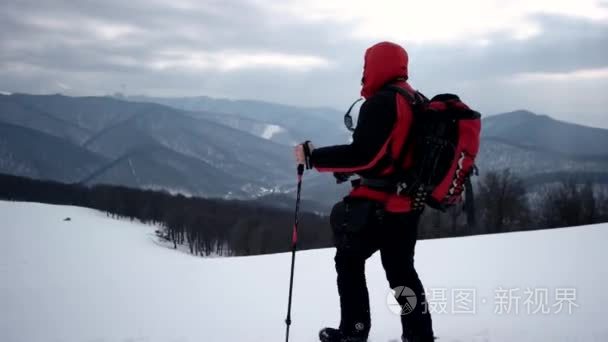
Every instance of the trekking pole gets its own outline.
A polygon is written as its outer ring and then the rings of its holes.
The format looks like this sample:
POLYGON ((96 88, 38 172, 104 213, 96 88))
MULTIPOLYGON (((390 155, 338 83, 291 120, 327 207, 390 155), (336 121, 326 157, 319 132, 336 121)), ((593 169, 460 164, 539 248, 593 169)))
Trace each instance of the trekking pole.
POLYGON ((297 248, 299 216, 300 197, 301 192, 302 178, 304 170, 304 165, 300 164, 297 168, 297 190, 294 223, 292 235, 292 252, 291 269, 289 291, 288 305, 287 316, 285 321, 286 325, 286 337, 285 341, 288 342, 291 322, 291 313, 292 299, 293 287, 294 271, 296 251, 297 248))

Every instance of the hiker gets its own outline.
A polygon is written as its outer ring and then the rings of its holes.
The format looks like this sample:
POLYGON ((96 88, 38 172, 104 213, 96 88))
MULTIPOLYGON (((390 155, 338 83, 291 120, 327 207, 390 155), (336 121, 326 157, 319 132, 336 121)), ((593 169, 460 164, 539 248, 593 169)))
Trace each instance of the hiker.
MULTIPOLYGON (((344 182, 352 175, 358 175, 360 179, 353 181, 353 191, 334 207, 330 219, 336 248, 335 263, 341 310, 340 328, 324 328, 318 333, 322 342, 362 342, 367 340, 371 326, 369 299, 364 270, 366 259, 379 250, 390 288, 408 287, 415 294, 417 303, 411 312, 405 312, 400 316, 403 330, 402 341, 407 342, 432 342, 434 338, 431 316, 428 311, 423 286, 414 267, 414 253, 421 210, 412 210, 412 199, 397 194, 397 184, 389 181, 397 171, 393 161, 405 154, 405 165, 413 163, 411 155, 401 151, 409 148, 406 142, 413 120, 413 111, 411 103, 396 91, 385 87, 391 85, 401 88, 412 95, 416 93, 408 83, 408 54, 401 46, 390 42, 381 42, 367 49, 365 55, 361 94, 366 100, 360 108, 358 121, 350 144, 316 148, 309 142, 296 146, 295 153, 298 164, 305 164, 322 172, 333 172, 338 182, 344 182)), ((408 308, 408 296, 396 294, 396 299, 402 307, 408 308)))

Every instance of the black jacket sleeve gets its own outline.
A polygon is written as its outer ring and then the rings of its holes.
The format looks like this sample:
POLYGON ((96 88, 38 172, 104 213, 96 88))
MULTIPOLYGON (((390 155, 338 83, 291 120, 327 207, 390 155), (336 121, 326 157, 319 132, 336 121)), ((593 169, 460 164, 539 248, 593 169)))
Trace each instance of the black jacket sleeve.
POLYGON ((339 172, 358 173, 375 168, 388 152, 390 136, 396 121, 396 101, 394 92, 379 92, 370 98, 361 106, 357 126, 353 135, 353 140, 351 144, 330 146, 315 149, 312 153, 311 158, 312 165, 320 172, 339 172))

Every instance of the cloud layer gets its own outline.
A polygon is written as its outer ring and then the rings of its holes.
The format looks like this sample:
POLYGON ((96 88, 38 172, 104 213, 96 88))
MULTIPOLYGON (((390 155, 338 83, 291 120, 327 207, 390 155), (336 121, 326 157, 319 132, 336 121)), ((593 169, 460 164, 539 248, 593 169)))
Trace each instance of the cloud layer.
POLYGON ((567 120, 608 127, 608 86, 608 4, 596 1, 489 1, 480 0, 407 2, 399 1, 356 2, 350 1, 265 1, 261 0, 175 1, 47 1, 14 0, 4 3, 0 13, 0 91, 43 93, 104 94, 122 91, 132 94, 171 96, 203 95, 258 99, 303 105, 345 107, 358 93, 364 49, 376 41, 388 39, 403 44, 410 52, 412 84, 426 93, 449 91, 459 93, 474 106, 489 114, 521 108, 526 108, 567 120))

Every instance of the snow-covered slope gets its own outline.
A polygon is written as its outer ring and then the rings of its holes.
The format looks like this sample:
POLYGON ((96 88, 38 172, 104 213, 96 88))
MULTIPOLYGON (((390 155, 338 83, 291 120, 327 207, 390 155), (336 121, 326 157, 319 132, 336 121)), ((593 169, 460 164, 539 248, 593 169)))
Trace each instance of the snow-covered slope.
MULTIPOLYGON (((108 218, 102 213, 83 208, 25 203, 0 202, 0 304, 0 342, 71 341, 203 341, 208 342, 283 341, 290 258, 289 254, 234 258, 203 259, 162 247, 155 243, 153 227, 108 218)), ((608 224, 588 227, 419 242, 417 250, 417 266, 426 285, 437 293, 447 290, 447 314, 434 314, 436 332, 443 342, 607 341, 608 337, 605 316, 608 294, 605 290, 608 278, 603 264, 607 258, 608 224), (528 314, 524 303, 524 289, 549 289, 549 305, 555 301, 553 291, 561 288, 576 289, 575 307, 572 314, 528 314), (452 314, 451 290, 476 289, 476 314, 452 314), (520 289, 520 313, 495 314, 496 289, 520 289)), ((302 252, 297 255, 293 314, 292 341, 313 342, 320 327, 338 323, 338 305, 331 249, 302 252)), ((371 340, 375 342, 395 341, 400 333, 398 319, 387 307, 386 300, 388 289, 377 254, 368 261, 367 275, 370 289, 373 320, 371 340)))

